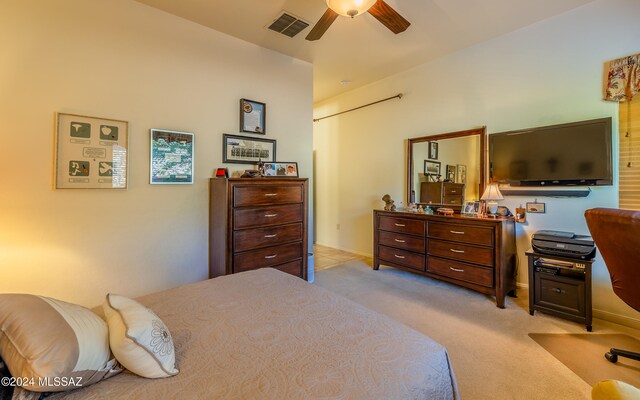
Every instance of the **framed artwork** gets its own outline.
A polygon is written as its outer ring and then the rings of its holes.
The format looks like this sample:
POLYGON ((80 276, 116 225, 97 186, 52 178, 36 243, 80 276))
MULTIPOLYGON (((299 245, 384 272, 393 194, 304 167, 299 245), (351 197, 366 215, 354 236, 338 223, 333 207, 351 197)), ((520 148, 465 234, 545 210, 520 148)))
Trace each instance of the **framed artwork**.
POLYGON ((150 184, 192 184, 194 176, 194 134, 192 133, 157 129, 150 129, 150 184))
POLYGON ((264 162, 264 173, 265 177, 298 177, 298 167, 297 162, 264 162))
POLYGON ((438 158, 438 143, 434 141, 429 141, 428 154, 428 159, 435 160, 439 159, 438 158))
POLYGON ((55 136, 55 179, 54 188, 59 189, 77 188, 82 189, 127 189, 128 153, 128 122, 124 121, 70 114, 62 113, 56 113, 55 136))
POLYGON ((473 215, 477 215, 480 211, 480 202, 468 201, 466 201, 464 206, 462 210, 462 214, 473 215))
POLYGON ((424 163, 424 174, 427 175, 440 175, 441 162, 425 160, 424 163))
POLYGON ((526 205, 526 212, 529 213, 545 213, 546 211, 546 205, 545 203, 531 202, 527 202, 526 205))
POLYGON ((446 168, 446 180, 450 181, 451 182, 456 182, 456 173, 457 169, 455 165, 447 165, 446 168))
POLYGON ((467 176, 467 169, 466 165, 458 164, 456 169, 457 173, 457 174, 455 182, 458 183, 466 184, 467 176))
POLYGON ((240 136, 227 134, 223 134, 223 162, 228 163, 233 163, 254 164, 259 161, 268 162, 275 162, 276 156, 276 140, 240 136))
POLYGON ((262 134, 266 134, 266 105, 267 104, 247 99, 240 99, 240 131, 244 132, 262 134))

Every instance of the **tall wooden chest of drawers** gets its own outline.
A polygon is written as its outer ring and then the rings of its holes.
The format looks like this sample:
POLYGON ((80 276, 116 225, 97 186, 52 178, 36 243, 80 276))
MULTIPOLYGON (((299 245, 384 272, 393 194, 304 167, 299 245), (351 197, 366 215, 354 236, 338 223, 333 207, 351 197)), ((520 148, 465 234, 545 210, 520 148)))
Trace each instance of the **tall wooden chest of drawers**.
POLYGON ((429 204, 438 204, 450 206, 461 206, 464 201, 464 197, 465 185, 461 183, 445 182, 421 182, 420 197, 419 202, 429 204))
POLYGON ((513 219, 507 218, 477 218, 458 215, 446 216, 419 214, 410 212, 384 211, 374 210, 374 269, 379 269, 380 264, 407 270, 465 287, 487 294, 496 296, 497 307, 504 308, 504 299, 507 294, 515 295, 516 285, 516 263, 515 226, 513 219))
POLYGON ((308 208, 307 178, 211 178, 210 183, 209 269, 209 277, 213 277, 265 267, 272 267, 307 280, 308 208))

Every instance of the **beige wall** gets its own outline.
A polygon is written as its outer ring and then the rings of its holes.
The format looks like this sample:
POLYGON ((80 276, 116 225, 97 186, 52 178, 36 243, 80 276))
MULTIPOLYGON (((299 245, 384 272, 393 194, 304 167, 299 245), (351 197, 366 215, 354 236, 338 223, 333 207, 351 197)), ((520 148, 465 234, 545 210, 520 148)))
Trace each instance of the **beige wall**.
MULTIPOLYGON (((559 16, 454 54, 315 105, 315 118, 363 105, 402 92, 404 97, 314 123, 314 149, 316 160, 317 242, 362 254, 372 255, 372 209, 382 207, 381 195, 388 193, 398 202, 406 200, 405 144, 407 138, 486 126, 489 133, 611 116, 617 133, 617 104, 601 101, 603 62, 640 51, 636 38, 640 36, 640 28, 636 18, 640 13, 640 2, 633 0, 600 0, 559 16)), ((529 214, 527 224, 517 224, 517 242, 520 259, 518 282, 527 284, 525 251, 529 246, 530 235, 541 228, 588 233, 583 214, 586 209, 594 207, 617 207, 617 181, 615 186, 594 188, 588 198, 537 198, 548 205, 546 214, 529 214)), ((638 314, 613 295, 605 265, 599 258, 594 267, 594 314, 631 324, 640 322, 638 314)), ((512 209, 535 198, 511 197, 500 203, 512 209)), ((616 135, 614 151, 618 151, 616 135)))
MULTIPOLYGON (((301 176, 312 177, 312 65, 239 40, 129 0, 0 0, 0 180, 0 291, 37 293, 92 306, 100 303, 108 291, 134 296, 206 278, 208 265, 208 180, 214 168, 222 166, 222 133, 238 133, 239 99, 244 97, 267 103, 267 138, 277 139, 277 159, 298 162, 301 176), (105 190, 52 190, 53 118, 56 111, 129 121, 129 189, 125 191, 105 190), (195 183, 191 185, 149 185, 149 131, 150 127, 195 132, 195 183)), ((247 165, 229 164, 232 171, 251 167, 247 165)))

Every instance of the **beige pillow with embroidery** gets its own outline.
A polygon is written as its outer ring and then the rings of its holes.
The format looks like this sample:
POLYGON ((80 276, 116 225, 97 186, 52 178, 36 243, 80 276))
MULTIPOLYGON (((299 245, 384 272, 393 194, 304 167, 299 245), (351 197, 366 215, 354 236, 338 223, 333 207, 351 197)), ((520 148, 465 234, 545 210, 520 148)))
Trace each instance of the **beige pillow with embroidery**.
POLYGON ((179 372, 175 367, 175 352, 172 337, 166 326, 154 312, 137 302, 126 297, 114 294, 108 294, 103 306, 109 329, 109 342, 116 359, 126 368, 136 374, 148 378, 161 378, 175 375, 179 372))
POLYGON ((123 371, 114 359, 110 359, 107 325, 100 317, 88 309, 81 306, 46 297, 26 294, 0 294, 0 356, 6 364, 12 376, 25 383, 23 387, 31 391, 64 391, 90 385, 123 371))

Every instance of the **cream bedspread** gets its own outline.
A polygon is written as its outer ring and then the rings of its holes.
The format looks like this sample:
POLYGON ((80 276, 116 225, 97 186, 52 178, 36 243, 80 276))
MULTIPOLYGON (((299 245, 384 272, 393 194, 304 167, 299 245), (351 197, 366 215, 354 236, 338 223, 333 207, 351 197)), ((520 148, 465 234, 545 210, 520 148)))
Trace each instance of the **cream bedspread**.
POLYGON ((274 269, 266 268, 190 284, 143 297, 138 299, 158 314, 170 329, 176 346, 177 376, 163 379, 145 379, 126 372, 97 384, 58 396, 54 399, 353 399, 459 399, 455 377, 445 348, 427 337, 391 319, 326 290, 274 269))

